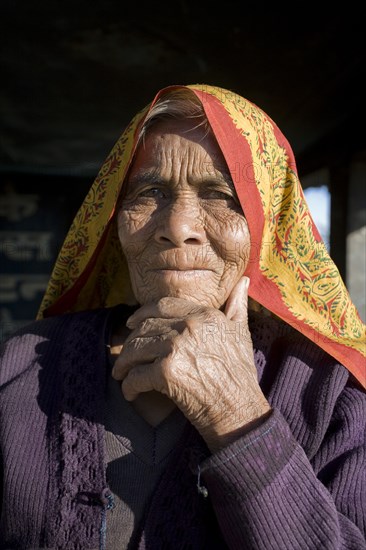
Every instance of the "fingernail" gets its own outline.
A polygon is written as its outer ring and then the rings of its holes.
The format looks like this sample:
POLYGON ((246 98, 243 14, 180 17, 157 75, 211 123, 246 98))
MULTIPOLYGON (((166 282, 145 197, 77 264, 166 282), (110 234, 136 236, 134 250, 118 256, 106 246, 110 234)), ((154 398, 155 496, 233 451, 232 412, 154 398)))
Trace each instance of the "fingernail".
POLYGON ((126 323, 126 327, 130 329, 134 328, 134 315, 132 315, 127 319, 126 323))

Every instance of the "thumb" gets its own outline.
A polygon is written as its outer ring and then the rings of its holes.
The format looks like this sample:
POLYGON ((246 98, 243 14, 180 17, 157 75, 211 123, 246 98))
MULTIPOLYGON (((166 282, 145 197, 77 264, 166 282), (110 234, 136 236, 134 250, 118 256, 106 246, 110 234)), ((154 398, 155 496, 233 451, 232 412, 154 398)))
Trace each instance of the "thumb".
POLYGON ((243 276, 234 287, 231 292, 228 298, 226 303, 224 312, 228 319, 233 320, 239 321, 243 320, 247 321, 248 299, 249 277, 243 276))

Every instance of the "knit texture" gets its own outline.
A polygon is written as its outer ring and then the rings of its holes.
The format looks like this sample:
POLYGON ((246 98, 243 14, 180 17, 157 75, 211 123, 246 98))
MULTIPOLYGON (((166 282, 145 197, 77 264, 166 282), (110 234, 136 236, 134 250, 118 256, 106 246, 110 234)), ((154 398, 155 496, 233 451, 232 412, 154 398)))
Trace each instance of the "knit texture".
MULTIPOLYGON (((366 484, 365 473, 365 436, 366 396, 349 378, 349 373, 318 347, 276 319, 253 316, 250 321, 257 367, 262 387, 273 407, 273 412, 265 422, 221 451, 211 456, 203 440, 189 423, 156 487, 139 527, 136 547, 152 550, 211 549, 219 548, 288 550, 301 549, 365 549, 366 484), (197 489, 199 468, 201 492, 197 489)), ((123 315, 124 308, 72 314, 40 321, 26 328, 3 347, 0 373, 0 440, 4 480, 0 532, 0 549, 54 548, 58 550, 105 549, 105 529, 111 503, 111 492, 106 481, 103 416, 107 362, 105 344, 111 314, 123 315)))
POLYGON ((175 447, 187 422, 183 414, 177 408, 155 427, 151 426, 134 410, 133 405, 125 400, 121 391, 121 384, 108 375, 105 412, 105 438, 106 448, 107 482, 114 498, 114 506, 108 513, 106 525, 106 541, 108 550, 119 550, 123 548, 132 547, 146 507, 157 484, 166 469, 175 447))

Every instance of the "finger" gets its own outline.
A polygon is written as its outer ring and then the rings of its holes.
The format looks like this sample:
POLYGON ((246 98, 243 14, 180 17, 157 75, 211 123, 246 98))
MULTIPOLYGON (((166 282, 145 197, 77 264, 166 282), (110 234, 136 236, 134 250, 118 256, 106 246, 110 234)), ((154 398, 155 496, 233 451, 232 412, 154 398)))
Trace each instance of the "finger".
POLYGON ((136 337, 131 340, 124 343, 121 353, 115 362, 112 371, 112 376, 117 380, 123 380, 128 374, 130 370, 141 364, 151 364, 157 359, 165 356, 170 352, 169 337, 165 341, 163 336, 155 337, 136 337))
POLYGON ((129 317, 126 323, 127 327, 131 329, 135 328, 143 321, 148 318, 161 318, 166 319, 179 318, 183 318, 191 314, 201 311, 201 307, 187 300, 181 298, 165 297, 154 303, 149 303, 142 306, 129 317))
POLYGON ((133 401, 141 393, 156 390, 161 392, 161 382, 157 384, 157 378, 155 374, 154 364, 148 365, 138 365, 130 370, 128 374, 122 383, 122 391, 124 396, 127 401, 133 401))
POLYGON ((125 340, 125 344, 128 343, 138 337, 154 337, 165 336, 172 333, 173 331, 175 335, 181 326, 182 322, 181 320, 170 319, 152 318, 150 317, 140 322, 129 334, 125 340))
POLYGON ((239 321, 243 321, 247 322, 248 300, 248 291, 250 279, 244 275, 238 282, 232 290, 227 300, 225 308, 225 314, 229 320, 239 321))

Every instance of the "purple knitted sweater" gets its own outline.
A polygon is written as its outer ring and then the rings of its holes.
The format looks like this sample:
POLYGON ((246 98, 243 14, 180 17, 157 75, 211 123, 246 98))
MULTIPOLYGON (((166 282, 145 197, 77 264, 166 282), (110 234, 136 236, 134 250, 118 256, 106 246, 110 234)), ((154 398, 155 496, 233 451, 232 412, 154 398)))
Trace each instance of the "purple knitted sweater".
MULTIPOLYGON (((273 408, 273 413, 263 424, 214 455, 210 455, 204 441, 189 423, 147 508, 138 535, 137 548, 150 550, 273 549, 284 550, 313 549, 365 549, 366 515, 365 439, 366 394, 351 382, 348 371, 315 345, 280 321, 252 314, 250 325, 261 386, 273 408)), ((105 528, 112 499, 106 480, 103 415, 105 386, 108 367, 105 344, 112 316, 131 313, 127 307, 64 315, 33 323, 9 340, 2 351, 0 374, 0 431, 2 504, 0 530, 0 549, 24 549, 95 550, 105 548, 105 528)))

